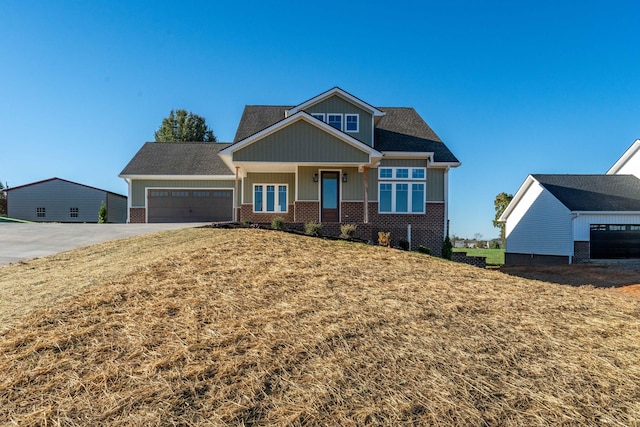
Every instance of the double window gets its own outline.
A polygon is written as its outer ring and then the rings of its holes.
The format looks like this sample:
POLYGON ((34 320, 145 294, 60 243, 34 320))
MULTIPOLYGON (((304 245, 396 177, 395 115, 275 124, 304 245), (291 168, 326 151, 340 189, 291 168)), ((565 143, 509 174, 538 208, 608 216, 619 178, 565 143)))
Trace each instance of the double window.
POLYGON ((402 168, 391 167, 387 168, 379 168, 379 213, 425 213, 425 208, 426 191, 425 177, 426 173, 425 168, 402 168))
POLYGON ((326 113, 312 113, 311 115, 317 119, 322 121, 339 130, 352 133, 356 133, 359 132, 359 114, 326 113))
POLYGON ((287 212, 287 184, 255 184, 254 189, 253 212, 259 212, 269 213, 274 212, 287 212))

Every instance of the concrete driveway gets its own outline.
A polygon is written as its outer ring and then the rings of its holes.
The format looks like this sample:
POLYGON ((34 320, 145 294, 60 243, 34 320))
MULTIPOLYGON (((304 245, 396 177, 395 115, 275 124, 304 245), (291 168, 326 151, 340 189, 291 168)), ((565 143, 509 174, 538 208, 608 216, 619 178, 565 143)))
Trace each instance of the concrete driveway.
POLYGON ((156 224, 70 224, 48 223, 25 224, 21 223, 0 223, 0 266, 23 260, 50 255, 107 241, 166 230, 203 226, 210 223, 156 224))

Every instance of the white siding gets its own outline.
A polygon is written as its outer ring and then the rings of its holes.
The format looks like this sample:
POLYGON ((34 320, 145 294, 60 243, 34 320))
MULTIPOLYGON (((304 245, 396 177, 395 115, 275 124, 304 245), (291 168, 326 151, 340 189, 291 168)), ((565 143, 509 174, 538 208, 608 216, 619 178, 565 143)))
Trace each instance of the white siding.
POLYGON ((573 252, 572 228, 570 211, 545 189, 536 182, 533 182, 508 217, 506 224, 506 252, 513 253, 570 256, 573 252))
POLYGON ((579 214, 573 221, 573 227, 574 239, 577 241, 590 241, 590 228, 591 224, 629 224, 640 225, 640 214, 616 214, 612 213, 596 214, 579 214))
POLYGON ((630 158, 616 173, 616 175, 622 175, 629 174, 634 175, 640 179, 640 151, 636 151, 635 155, 630 158))

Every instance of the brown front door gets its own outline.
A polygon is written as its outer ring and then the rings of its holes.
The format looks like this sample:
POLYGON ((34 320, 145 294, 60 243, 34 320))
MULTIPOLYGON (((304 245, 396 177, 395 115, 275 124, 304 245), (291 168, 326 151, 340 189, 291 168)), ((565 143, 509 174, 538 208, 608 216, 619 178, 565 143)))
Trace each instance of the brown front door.
POLYGON ((339 222, 339 207, 340 193, 339 195, 340 187, 339 172, 321 172, 321 222, 339 222))

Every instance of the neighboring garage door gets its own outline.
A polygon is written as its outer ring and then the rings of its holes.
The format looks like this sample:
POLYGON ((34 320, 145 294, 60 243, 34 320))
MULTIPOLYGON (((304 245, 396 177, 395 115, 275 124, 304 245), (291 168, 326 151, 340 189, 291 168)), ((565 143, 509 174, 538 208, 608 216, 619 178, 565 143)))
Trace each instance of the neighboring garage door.
POLYGON ((157 223, 196 222, 208 222, 231 221, 233 216, 233 205, 232 190, 189 190, 156 189, 148 191, 148 223, 157 223))
POLYGON ((640 225, 613 225, 591 225, 590 236, 590 255, 591 259, 617 259, 640 258, 640 225))

